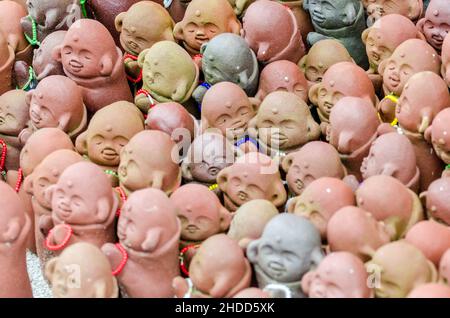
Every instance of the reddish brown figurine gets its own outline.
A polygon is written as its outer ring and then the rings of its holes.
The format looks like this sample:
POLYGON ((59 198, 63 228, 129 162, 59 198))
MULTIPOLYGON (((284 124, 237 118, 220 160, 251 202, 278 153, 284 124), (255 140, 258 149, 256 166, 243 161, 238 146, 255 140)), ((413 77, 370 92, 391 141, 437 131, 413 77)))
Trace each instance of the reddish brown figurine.
POLYGON ((446 164, 450 164, 450 132, 448 124, 450 121, 450 108, 445 108, 438 113, 432 122, 431 126, 427 128, 424 136, 427 141, 432 143, 435 152, 438 157, 446 164))
POLYGON ((101 248, 107 256, 113 269, 113 273, 118 279, 122 296, 136 298, 161 297, 174 297, 174 291, 172 285, 172 280, 179 275, 178 252, 178 247, 181 230, 180 222, 176 216, 176 208, 166 195, 160 189, 145 189, 132 193, 123 207, 119 218, 117 232, 120 242, 116 244, 108 243, 101 248))
POLYGON ((427 42, 433 46, 436 50, 441 51, 442 45, 444 40, 446 36, 450 30, 450 6, 448 0, 431 0, 425 13, 425 17, 421 19, 417 23, 417 28, 425 35, 427 42))
POLYGON ((413 21, 415 21, 420 18, 423 12, 423 0, 361 0, 367 12, 368 17, 367 20, 367 25, 370 26, 374 24, 377 20, 384 16, 391 14, 399 14, 404 16, 413 21))
POLYGON ((428 217, 436 221, 450 226, 450 178, 446 177, 438 179, 431 183, 427 191, 421 194, 421 196, 426 196, 426 208, 428 217))
POLYGON ((112 37, 108 31, 100 22, 89 19, 82 19, 76 21, 69 29, 62 44, 54 48, 53 56, 57 61, 62 63, 65 74, 82 88, 84 100, 86 106, 90 112, 94 112, 118 100, 132 101, 132 97, 127 82, 120 49, 116 46, 112 37))

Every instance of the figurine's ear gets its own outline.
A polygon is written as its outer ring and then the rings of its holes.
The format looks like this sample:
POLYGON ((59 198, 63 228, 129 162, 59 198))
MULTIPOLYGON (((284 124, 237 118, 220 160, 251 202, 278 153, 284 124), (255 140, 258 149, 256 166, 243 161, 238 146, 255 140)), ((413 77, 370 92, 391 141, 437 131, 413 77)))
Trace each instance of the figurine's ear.
POLYGON ((391 163, 386 163, 385 165, 384 163, 382 170, 380 174, 383 175, 390 176, 394 176, 395 173, 398 172, 398 167, 391 163))
POLYGON ((286 211, 289 213, 294 213, 295 211, 295 207, 297 203, 298 199, 299 201, 299 195, 288 200, 286 207, 286 211))
POLYGON ((58 62, 61 62, 62 60, 62 50, 63 46, 61 45, 54 47, 52 51, 52 58, 58 62))
POLYGON ((123 21, 127 13, 125 12, 121 12, 123 13, 118 14, 115 19, 115 27, 118 32, 122 32, 123 21))
POLYGON ((46 201, 48 202, 52 202, 52 198, 57 186, 55 185, 50 185, 44 192, 44 196, 46 201))
POLYGON ((34 181, 34 173, 32 173, 26 177, 24 181, 24 188, 27 194, 32 195, 33 195, 34 181))
POLYGON ((219 187, 221 191, 226 192, 227 190, 228 179, 229 175, 230 167, 228 167, 220 171, 217 177, 217 182, 219 187))
POLYGON ((99 222, 100 223, 104 223, 108 218, 111 212, 111 206, 108 199, 109 198, 103 197, 97 201, 97 208, 96 215, 99 222))
POLYGON ((104 54, 100 60, 100 65, 99 63, 100 70, 100 74, 103 76, 109 76, 112 74, 113 68, 113 61, 110 55, 108 54, 104 54))
POLYGON ((226 276, 228 275, 223 274, 219 274, 219 277, 216 278, 214 282, 214 286, 212 288, 209 293, 211 297, 216 298, 223 298, 229 290, 229 277, 226 276))
POLYGON ((287 196, 286 191, 284 188, 283 184, 280 182, 275 185, 275 187, 274 192, 271 197, 270 200, 276 207, 278 207, 282 205, 286 202, 287 196))
POLYGON ((436 283, 439 279, 439 275, 437 270, 434 264, 429 260, 427 260, 428 268, 429 266, 430 276, 430 282, 436 283))
POLYGON ((433 142, 432 141, 432 127, 434 126, 430 126, 425 130, 424 135, 424 139, 429 143, 433 142))
POLYGON ((313 249, 311 256, 311 260, 312 268, 317 268, 323 259, 324 257, 324 255, 322 251, 320 246, 313 249))
POLYGON ((208 45, 207 41, 206 43, 202 44, 200 50, 200 54, 204 54, 205 51, 208 45))
POLYGON ((226 231, 229 227, 231 222, 232 216, 232 215, 226 208, 222 206, 220 209, 219 213, 220 215, 220 227, 221 231, 226 231))
POLYGON ((431 111, 428 109, 424 109, 423 111, 422 120, 418 130, 419 133, 424 133, 429 126, 430 126, 431 122, 430 117, 431 119, 431 111))
POLYGON ((34 92, 32 89, 30 92, 29 90, 26 94, 25 99, 27 105, 29 106, 31 103, 31 102, 33 96, 33 92, 34 92))
POLYGON ((230 33, 233 33, 237 35, 240 35, 241 26, 240 22, 236 19, 231 19, 230 24, 229 22, 229 27, 230 33))
POLYGON ((193 180, 193 176, 191 170, 190 163, 186 162, 186 157, 185 159, 181 165, 182 174, 183 178, 190 181, 193 180))
POLYGON ((300 60, 298 63, 298 66, 304 74, 306 71, 306 62, 308 55, 304 55, 300 60))
POLYGON ((71 114, 69 113, 65 113, 61 115, 59 119, 59 129, 60 129, 64 131, 68 128, 68 124, 69 124, 71 118, 71 114))
POLYGON ((47 262, 45 266, 45 270, 44 274, 46 278, 49 282, 51 282, 53 278, 57 262, 58 262, 59 258, 60 257, 55 257, 53 258, 52 258, 48 261, 47 262))
POLYGON ((138 64, 140 68, 143 68, 146 56, 149 51, 149 49, 146 49, 144 50, 139 54, 138 59, 138 64))
POLYGON ((423 18, 419 20, 416 25, 416 26, 420 33, 424 32, 424 25, 426 21, 426 18, 423 18))
POLYGON ((259 99, 253 97, 249 97, 249 100, 254 111, 257 112, 260 106, 261 102, 259 99))
POLYGON ((307 122, 308 128, 308 141, 320 139, 319 138, 321 134, 321 128, 319 124, 310 116, 307 122))
POLYGON ((183 29, 182 22, 176 23, 173 31, 173 36, 178 40, 184 40, 184 34, 183 29))
POLYGON ((355 21, 357 13, 355 6, 356 5, 361 5, 360 3, 352 1, 348 1, 344 9, 345 15, 345 17, 343 17, 343 22, 347 23, 349 25, 353 23, 355 21))
POLYGON ((338 149, 340 152, 344 152, 350 148, 350 145, 353 140, 352 134, 349 132, 345 132, 344 130, 339 136, 338 149))
POLYGON ((257 261, 259 250, 259 248, 260 240, 254 240, 248 244, 246 251, 246 255, 248 259, 251 263, 256 263, 257 261))
POLYGON ((313 271, 309 271, 311 272, 308 272, 302 277, 301 282, 302 291, 307 295, 309 294, 310 287, 314 278, 315 274, 315 272, 313 271))
POLYGON ((2 242, 10 243, 16 241, 20 234, 21 228, 21 226, 18 219, 16 218, 12 218, 7 224, 7 226, 6 231, 1 234, 2 236, 2 242))
POLYGON ((418 31, 416 35, 416 38, 421 40, 426 41, 426 37, 425 36, 422 32, 418 31))
POLYGON ((161 228, 154 228, 146 232, 146 237, 144 241, 141 245, 142 250, 147 252, 151 252, 155 250, 159 243, 160 239, 162 235, 162 231, 161 228))
POLYGON ((318 94, 319 90, 322 86, 322 83, 318 83, 314 85, 310 88, 308 95, 309 99, 310 100, 312 104, 317 105, 318 103, 318 94))
POLYGON ((158 189, 162 189, 164 177, 164 172, 160 171, 156 171, 153 173, 153 177, 151 181, 151 185, 148 186, 151 186, 153 188, 158 189))
POLYGON ((387 60, 384 60, 379 64, 378 69, 378 74, 383 75, 386 67, 389 60, 390 59, 385 59, 387 60))
POLYGON ((287 173, 292 164, 294 159, 294 154, 296 153, 288 153, 283 159, 281 163, 281 168, 282 166, 283 171, 287 173))
POLYGON ((88 154, 88 150, 87 139, 88 133, 89 132, 85 131, 76 138, 75 145, 77 152, 81 154, 82 155, 86 155, 88 154))
POLYGON ((171 98, 173 101, 181 103, 185 98, 190 86, 187 79, 182 79, 178 81, 178 82, 174 92, 172 93, 171 98))
POLYGON ((364 30, 361 37, 364 44, 366 44, 368 36, 370 32, 371 28, 368 28, 364 30))

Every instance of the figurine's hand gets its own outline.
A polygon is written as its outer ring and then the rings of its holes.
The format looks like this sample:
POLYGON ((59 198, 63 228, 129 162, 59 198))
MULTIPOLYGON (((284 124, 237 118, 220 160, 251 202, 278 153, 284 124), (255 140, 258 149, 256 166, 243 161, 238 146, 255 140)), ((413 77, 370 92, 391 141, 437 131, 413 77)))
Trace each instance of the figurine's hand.
POLYGON ((396 107, 396 103, 391 100, 388 98, 384 98, 378 105, 378 109, 383 122, 391 123, 395 118, 396 107))
POLYGON ((204 96, 206 94, 207 90, 204 86, 198 86, 194 91, 192 95, 192 96, 195 100, 197 103, 201 104, 204 96))
POLYGON ((107 243, 103 245, 101 249, 108 259, 111 265, 112 270, 114 270, 118 268, 119 267, 123 257, 121 253, 114 244, 110 243, 107 243))
POLYGON ((189 285, 188 283, 183 277, 179 276, 173 279, 172 286, 174 290, 175 296, 178 298, 184 298, 184 296, 188 293, 189 289, 189 285))
POLYGON ((126 73, 131 76, 131 77, 136 78, 140 75, 141 69, 138 64, 138 62, 131 59, 126 59, 125 61, 125 65, 126 73))
POLYGON ((148 111, 150 107, 150 102, 148 99, 148 97, 143 94, 140 94, 136 95, 134 102, 137 107, 144 113, 146 114, 148 111))
POLYGON ((69 236, 68 229, 63 225, 65 224, 59 224, 52 228, 52 237, 50 238, 50 242, 53 244, 58 245, 62 244, 65 239, 67 239, 68 234, 69 236))
POLYGON ((42 233, 44 237, 48 237, 47 236, 49 232, 53 227, 54 225, 51 215, 44 215, 39 218, 39 224, 38 224, 40 232, 42 233))
POLYGON ((28 140, 32 133, 30 128, 24 128, 19 134, 18 138, 21 145, 25 145, 26 141, 28 140))
POLYGON ((27 82, 28 82, 29 76, 29 67, 27 63, 23 61, 18 61, 14 63, 13 79, 14 85, 20 88, 24 87, 27 82))

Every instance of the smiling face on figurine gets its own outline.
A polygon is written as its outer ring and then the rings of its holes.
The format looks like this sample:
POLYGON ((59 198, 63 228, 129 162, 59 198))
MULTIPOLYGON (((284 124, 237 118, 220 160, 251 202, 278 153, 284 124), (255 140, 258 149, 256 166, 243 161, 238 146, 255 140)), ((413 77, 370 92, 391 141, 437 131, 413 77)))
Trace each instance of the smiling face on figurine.
POLYGON ((256 98, 262 101, 269 93, 276 91, 286 91, 294 93, 307 103, 308 99, 308 84, 306 79, 300 69, 295 63, 285 60, 273 62, 267 65, 260 74, 260 78, 258 91, 256 98))
POLYGON ((373 104, 364 99, 352 97, 344 97, 334 106, 330 116, 330 124, 327 129, 327 141, 337 149, 340 154, 351 154, 365 145, 373 138, 376 133, 380 122, 373 104))
POLYGON ((211 87, 206 93, 203 99, 202 106, 202 127, 204 130, 208 128, 215 128, 220 129, 221 133, 225 136, 229 133, 235 136, 241 136, 247 131, 248 123, 256 114, 258 102, 254 99, 248 98, 244 90, 237 85, 230 82, 221 82, 211 87))
POLYGON ((35 73, 37 77, 37 80, 41 80, 46 77, 52 75, 64 75, 64 72, 61 63, 55 60, 52 55, 52 51, 54 47, 62 44, 66 35, 67 31, 57 31, 48 35, 37 49, 34 50, 33 61, 32 65, 35 73))
POLYGON ((307 294, 309 298, 371 298, 373 295, 367 284, 368 275, 362 261, 351 253, 345 252, 337 252, 329 254, 325 257, 316 270, 306 273, 302 280, 302 285, 303 291, 307 294))
POLYGON ((206 186, 195 184, 188 184, 179 188, 171 195, 170 199, 178 210, 177 215, 181 222, 182 229, 181 234, 181 239, 187 241, 202 241, 217 233, 223 232, 228 229, 231 219, 231 215, 221 204, 216 194, 208 189, 206 186))
POLYGON ((424 133, 425 131, 433 121, 435 116, 443 109, 450 106, 450 97, 446 84, 437 74, 430 72, 422 72, 414 75, 409 79, 404 88, 396 109, 396 115, 400 126, 409 131, 415 133, 424 133))
POLYGON ((235 241, 223 234, 219 234, 211 237, 202 243, 192 260, 189 267, 190 277, 195 288, 202 293, 215 298, 231 297, 241 290, 250 286, 251 276, 251 270, 250 265, 244 255, 243 251, 235 241), (220 264, 215 261, 220 259, 220 264))
POLYGON ((156 95, 155 97, 157 100, 159 95, 162 99, 169 99, 167 100, 159 100, 160 102, 165 101, 172 100, 176 102, 182 103, 189 99, 194 88, 197 84, 198 78, 198 69, 196 65, 192 60, 188 53, 175 43, 170 41, 163 41, 155 43, 152 47, 141 52, 138 59, 139 66, 143 68, 143 78, 144 84, 143 88, 156 95))
POLYGON ((258 136, 259 140, 273 148, 277 147, 281 150, 285 150, 299 147, 312 140, 317 140, 320 136, 320 127, 314 120, 310 112, 308 105, 299 97, 293 93, 288 92, 278 91, 269 94, 263 101, 258 110, 255 120, 255 127, 258 131, 258 136))
POLYGON ((393 93, 398 96, 400 96, 406 83, 413 74, 425 71, 431 71, 438 74, 441 66, 439 55, 437 53, 429 44, 422 40, 418 39, 409 39, 398 46, 395 50, 391 57, 385 60, 379 65, 378 72, 383 78, 383 89, 385 94, 393 93))
POLYGON ((62 63, 65 73, 70 76, 77 78, 87 79, 110 75, 116 61, 119 57, 118 50, 111 35, 108 31, 100 22, 90 19, 82 19, 76 21, 69 29, 61 46, 56 47, 53 52, 54 58, 62 63))
POLYGON ((42 162, 47 155, 57 150, 64 149, 73 150, 74 148, 73 144, 69 136, 61 130, 57 128, 43 128, 32 134, 24 146, 20 154, 20 166, 22 169, 25 176, 27 176, 32 173, 35 167, 42 162))
POLYGON ((152 130, 150 131, 143 131, 135 135, 122 150, 120 156, 120 164, 118 170, 120 185, 128 191, 131 192, 149 187, 160 189, 169 194, 179 187, 181 180, 181 171, 179 165, 178 148, 169 135, 159 131, 152 130))
POLYGON ((374 105, 376 101, 374 88, 370 79, 363 69, 351 62, 342 62, 333 65, 328 69, 324 75, 322 82, 315 85, 309 90, 309 98, 312 103, 318 107, 318 111, 322 122, 328 122, 329 117, 332 109, 337 102, 344 97, 359 97, 374 105))
POLYGON ((44 79, 38 84, 37 88, 28 94, 30 109, 30 117, 33 124, 37 129, 48 127, 56 127, 70 134, 76 130, 80 130, 78 127, 86 125, 87 117, 86 110, 83 103, 83 98, 81 89, 70 79, 64 76, 54 75, 44 79))
POLYGON ((355 205, 355 198, 352 189, 342 181, 340 179, 325 177, 316 180, 309 184, 302 193, 301 195, 293 199, 293 209, 288 212, 290 212, 306 218, 312 222, 319 231, 323 240, 326 240, 327 223, 334 213, 345 206, 351 206, 355 205))
POLYGON ((202 45, 207 42, 220 33, 230 33, 239 34, 241 26, 231 6, 227 0, 219 0, 215 1, 203 0, 192 0, 188 6, 184 16, 183 20, 176 24, 174 30, 174 35, 177 40, 183 41, 185 47, 187 51, 194 54, 199 52, 202 45))
POLYGON ((450 132, 448 126, 449 121, 450 123, 450 109, 444 109, 438 113, 432 123, 432 125, 426 132, 426 136, 428 132, 431 136, 431 140, 432 144, 437 156, 443 161, 447 164, 450 164, 450 132))
POLYGON ((395 232, 395 238, 402 238, 413 224, 419 221, 423 218, 423 210, 417 195, 415 194, 399 181, 390 176, 382 175, 377 175, 369 178, 362 183, 356 191, 356 200, 358 207, 370 212, 376 220, 384 222, 389 228, 395 232))
POLYGON ((28 106, 26 102, 26 92, 19 90, 12 90, 7 92, 0 96, 0 134, 3 134, 11 136, 17 136, 25 127, 29 120, 29 115, 28 106))
POLYGON ((379 64, 390 57, 398 46, 405 41, 409 39, 419 38, 419 33, 415 25, 410 19, 398 14, 390 14, 380 18, 373 26, 363 32, 362 38, 366 46, 366 51, 371 68, 377 73, 379 64))
POLYGON ((450 7, 448 2, 444 0, 434 0, 430 2, 425 14, 425 17, 418 21, 417 26, 420 31, 425 35, 427 42, 433 46, 436 50, 440 51, 442 47, 443 42, 446 36, 450 30, 450 7))
POLYGON ((416 158, 413 146, 407 137, 395 132, 382 135, 375 140, 372 144, 368 156, 363 161, 361 168, 361 172, 364 179, 377 175, 385 175, 394 177, 409 187, 414 187, 415 182, 417 186, 418 175, 418 171, 416 163, 416 158))
POLYGON ((450 178, 445 177, 436 180, 430 184, 426 194, 426 206, 427 212, 429 217, 439 222, 441 222, 450 226, 450 178))
POLYGON ((239 157, 233 165, 222 170, 217 177, 217 182, 220 188, 224 193, 224 200, 225 206, 231 211, 235 211, 243 204, 251 200, 258 199, 265 199, 271 201, 275 206, 279 207, 285 203, 287 195, 283 186, 278 169, 277 164, 265 155, 256 152, 252 152, 239 157))
POLYGON ((320 141, 313 141, 306 144, 298 151, 287 155, 282 163, 283 170, 287 173, 286 178, 289 188, 293 192, 297 195, 300 195, 311 182, 322 177, 331 177, 341 179, 346 175, 346 170, 340 160, 339 154, 333 146, 327 143, 320 141))
POLYGON ((149 48, 156 42, 165 40, 174 41, 173 32, 174 23, 168 12, 159 4, 150 1, 140 2, 135 4, 126 12, 120 13, 115 19, 116 30, 120 33, 120 44, 124 50, 133 55, 137 56, 145 49, 149 48))
POLYGON ((63 251, 60 256, 52 259, 47 263, 45 270, 45 275, 52 287, 52 293, 55 298, 117 298, 119 293, 116 278, 112 275, 110 263, 102 251, 93 245, 84 242, 72 245, 63 251), (79 276, 75 278, 74 271, 79 270, 79 276))
POLYGON ((139 110, 133 104, 123 101, 114 103, 99 110, 92 118, 89 124, 87 131, 80 135, 77 139, 76 143, 77 149, 80 153, 88 156, 91 161, 97 164, 105 166, 115 166, 119 165, 121 151, 131 138, 140 131, 144 130, 143 117, 139 110))
POLYGON ((52 216, 54 220, 73 225, 83 225, 102 224, 107 222, 116 211, 117 205, 117 199, 111 187, 111 183, 105 173, 99 167, 92 163, 88 162, 78 162, 65 169, 61 175, 57 183, 47 189, 46 194, 50 198, 52 207, 52 216), (86 187, 86 180, 89 180, 89 187, 86 187))
POLYGON ((251 263, 255 264, 270 278, 280 283, 298 282, 306 272, 314 268, 319 264, 323 257, 321 246, 320 235, 318 231, 311 222, 302 217, 283 213, 271 219, 266 226, 260 239, 251 242, 247 249, 247 256, 251 263))
POLYGON ((441 74, 444 79, 449 87, 450 87, 450 35, 447 35, 444 41, 442 48, 442 63, 441 74))
POLYGON ((240 207, 234 215, 230 225, 230 228, 227 235, 239 243, 242 248, 246 248, 250 242, 260 238, 267 223, 279 213, 277 209, 270 201, 264 200, 251 200, 240 207))
POLYGON ((279 60, 288 60, 297 63, 305 53, 305 49, 299 28, 295 17, 293 13, 290 9, 275 1, 262 0, 252 3, 248 8, 243 18, 243 27, 241 34, 246 41, 257 56, 258 61, 265 63, 269 63, 279 60), (276 36, 271 35, 275 30, 283 30, 283 32, 278 32, 276 36))
POLYGON ((340 62, 353 62, 352 58, 345 47, 338 41, 334 39, 325 39, 315 43, 310 49, 307 55, 306 54, 299 63, 299 65, 305 74, 305 77, 310 81, 316 83, 321 82, 325 73, 331 66, 340 62))
POLYGON ((364 210, 353 206, 347 206, 337 211, 330 219, 327 226, 327 238, 331 251, 345 251, 350 252, 362 259, 363 261, 367 261, 378 248, 390 242, 391 238, 391 234, 385 224, 376 220, 371 213, 364 210))
POLYGON ((123 207, 119 218, 117 234, 121 244, 126 248, 139 252, 152 252, 163 244, 171 239, 176 235, 180 233, 180 225, 176 215, 176 208, 163 191, 156 189, 146 189, 137 191, 130 195, 123 207))
POLYGON ((182 164, 183 177, 187 180, 194 180, 200 182, 211 184, 215 183, 218 175, 220 171, 234 163, 235 152, 234 145, 229 142, 223 135, 216 133, 211 133, 207 132, 195 138, 189 149, 188 153, 182 164))
POLYGON ((379 19, 383 16, 391 14, 399 14, 404 16, 408 18, 413 21, 417 20, 421 16, 423 9, 423 0, 362 0, 363 5, 366 9, 368 16, 367 21, 367 25, 371 26, 379 19))
POLYGON ((353 24, 357 18, 357 14, 360 9, 360 1, 356 0, 344 1, 316 0, 308 0, 304 2, 304 6, 307 7, 311 15, 311 18, 314 23, 325 29, 339 29, 353 24))
POLYGON ((33 173, 28 176, 25 184, 28 192, 31 193, 38 204, 47 209, 51 209, 51 203, 45 193, 49 186, 54 185, 58 180, 60 176, 66 168, 76 163, 83 161, 83 158, 77 153, 71 150, 64 149, 62 150, 58 150, 50 154, 34 169, 33 173))
POLYGON ((406 297, 409 292, 419 285, 437 281, 437 273, 433 264, 416 248, 412 245, 404 241, 398 241, 383 246, 376 251, 371 261, 365 265, 369 273, 374 275, 379 278, 379 284, 375 286, 375 296, 378 298, 401 298, 406 297))

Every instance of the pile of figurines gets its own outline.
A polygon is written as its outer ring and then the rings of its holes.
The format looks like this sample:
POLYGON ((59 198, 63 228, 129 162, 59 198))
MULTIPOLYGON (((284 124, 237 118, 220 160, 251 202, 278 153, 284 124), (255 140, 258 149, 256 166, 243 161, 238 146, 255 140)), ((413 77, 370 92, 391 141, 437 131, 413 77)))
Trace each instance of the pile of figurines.
POLYGON ((329 298, 450 297, 450 34, 450 0, 273 0, 177 0, 155 1, 121 0, 0 0, 0 12, 0 250, 0 297, 32 297, 26 259, 27 250, 39 256, 42 272, 55 297, 224 297, 329 298))

